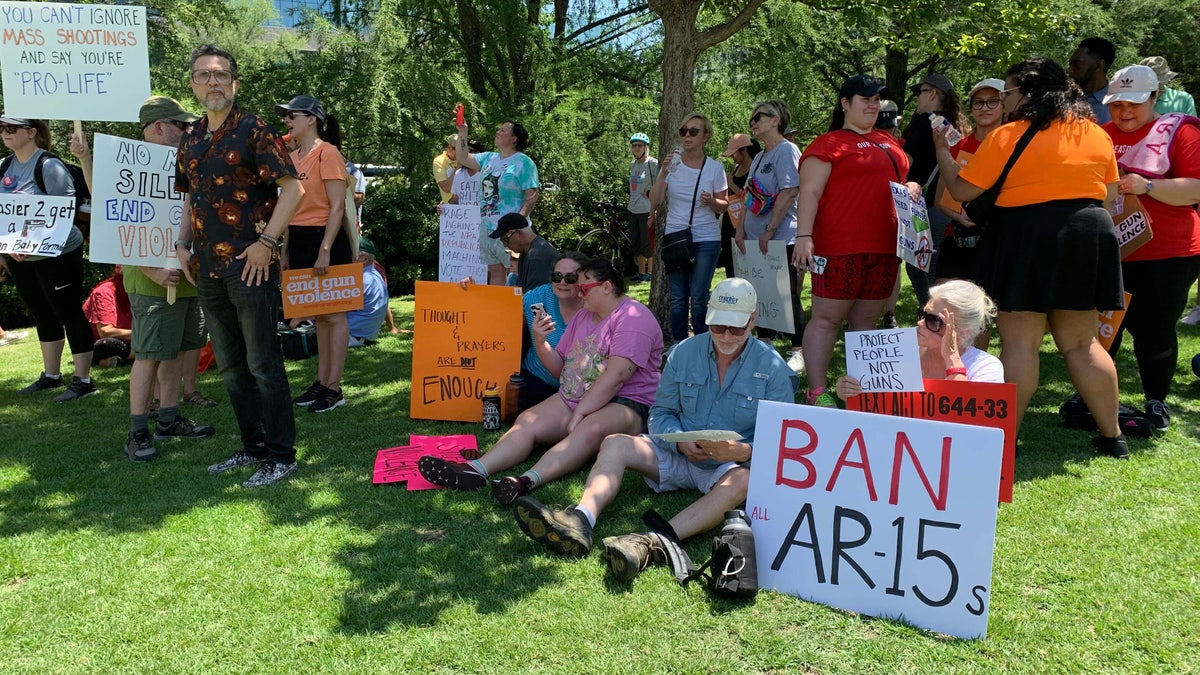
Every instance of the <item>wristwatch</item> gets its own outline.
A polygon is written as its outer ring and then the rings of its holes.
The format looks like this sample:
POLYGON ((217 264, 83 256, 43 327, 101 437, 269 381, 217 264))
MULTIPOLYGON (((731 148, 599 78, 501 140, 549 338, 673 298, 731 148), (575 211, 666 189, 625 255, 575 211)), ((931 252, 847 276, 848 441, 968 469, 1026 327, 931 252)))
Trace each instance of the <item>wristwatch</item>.
POLYGON ((1152 180, 1147 180, 1146 183, 1146 193, 1147 195, 1151 193, 1153 189, 1154 185, 1152 180))

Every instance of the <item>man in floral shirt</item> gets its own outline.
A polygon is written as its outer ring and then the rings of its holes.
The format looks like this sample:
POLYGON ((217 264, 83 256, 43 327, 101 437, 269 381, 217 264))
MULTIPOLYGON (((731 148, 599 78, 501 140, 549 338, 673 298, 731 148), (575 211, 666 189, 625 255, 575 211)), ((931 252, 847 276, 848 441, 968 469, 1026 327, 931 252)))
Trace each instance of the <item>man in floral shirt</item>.
POLYGON ((191 55, 191 88, 207 112, 182 139, 177 159, 176 190, 187 193, 176 248, 179 260, 188 277, 195 280, 216 356, 241 432, 243 447, 225 460, 208 468, 216 475, 238 467, 255 466, 259 468, 243 485, 248 488, 272 484, 289 476, 296 469, 295 428, 289 385, 275 329, 280 303, 279 244, 304 192, 280 136, 260 119, 238 108, 233 102, 240 85, 236 60, 227 52, 209 44, 196 49, 191 55))

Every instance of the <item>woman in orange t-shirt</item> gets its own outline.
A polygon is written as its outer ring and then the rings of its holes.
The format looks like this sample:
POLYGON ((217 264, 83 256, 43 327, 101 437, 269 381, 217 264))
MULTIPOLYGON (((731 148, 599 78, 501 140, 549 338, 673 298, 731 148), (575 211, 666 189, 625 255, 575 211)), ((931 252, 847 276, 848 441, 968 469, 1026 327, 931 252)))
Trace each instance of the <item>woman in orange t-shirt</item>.
MULTIPOLYGON (((345 160, 338 149, 341 144, 340 128, 335 117, 326 114, 319 100, 309 95, 299 95, 286 104, 277 105, 276 110, 284 118, 291 138, 298 145, 290 154, 305 192, 289 226, 284 258, 291 269, 313 268, 316 276, 325 276, 330 266, 353 263, 351 244, 343 225, 347 179, 345 160)), ((302 394, 293 400, 296 405, 308 408, 310 412, 325 412, 341 406, 345 401, 340 385, 349 341, 349 329, 346 313, 316 315, 318 354, 318 379, 302 394)))
POLYGON ((997 322, 1006 381, 1017 383, 1017 428, 1038 385, 1040 349, 1047 320, 1071 378, 1092 413, 1101 433, 1092 443, 1098 450, 1122 459, 1129 454, 1118 425, 1118 385, 1113 360, 1097 341, 1097 312, 1123 308, 1119 249, 1109 209, 1116 195, 1117 169, 1110 138, 1097 124, 1082 94, 1059 64, 1038 56, 1009 68, 1002 102, 1010 122, 989 134, 967 167, 960 167, 952 157, 943 134, 935 134, 938 162, 948 191, 955 200, 970 202, 996 183, 1018 140, 1032 125, 1037 131, 1003 183, 995 205, 1002 207, 986 228, 980 255, 983 262, 979 281, 999 307, 997 322))

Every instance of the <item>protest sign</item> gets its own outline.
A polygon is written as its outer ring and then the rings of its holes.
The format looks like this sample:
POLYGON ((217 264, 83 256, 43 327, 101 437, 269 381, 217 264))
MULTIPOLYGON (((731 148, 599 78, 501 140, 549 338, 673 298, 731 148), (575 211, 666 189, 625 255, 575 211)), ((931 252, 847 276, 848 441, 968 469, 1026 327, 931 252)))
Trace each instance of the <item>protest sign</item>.
POLYGON ((417 281, 415 296, 410 414, 411 418, 476 422, 482 421, 482 396, 485 389, 503 386, 512 374, 520 370, 522 330, 522 308, 520 291, 516 288, 475 284, 464 290, 458 284, 417 281))
POLYGON ((94 138, 92 217, 89 259, 94 262, 176 269, 180 267, 174 246, 181 218, 184 194, 175 191, 176 147, 96 134, 94 138))
POLYGON ((759 586, 842 609, 885 618, 898 618, 916 626, 964 638, 986 637, 1003 433, 998 429, 764 401, 759 404, 746 508, 754 531, 759 586))
POLYGON ((56 257, 60 254, 73 225, 76 205, 74 197, 36 195, 20 193, 0 193, 0 253, 34 255, 56 257))
POLYGON ((733 263, 736 276, 749 281, 755 287, 758 303, 756 326, 791 334, 794 328, 786 245, 784 241, 768 241, 768 254, 762 254, 757 241, 750 239, 745 242, 746 253, 742 253, 736 246, 732 246, 733 263))
POLYGON ((739 195, 730 195, 727 211, 730 221, 735 228, 741 228, 744 220, 745 212, 745 207, 743 199, 739 199, 739 195))
POLYGON ((117 6, 0 1, 0 16, 3 27, 0 48, 5 114, 12 117, 27 118, 135 122, 143 101, 150 96, 150 88, 145 7, 117 6))
POLYGON ((1016 446, 1016 385, 1011 383, 993 383, 941 380, 925 380, 923 392, 866 393, 846 399, 847 409, 878 414, 961 423, 1001 429, 1004 434, 1004 442, 998 501, 1008 503, 1012 501, 1016 446))
POLYGON ((847 331, 845 337, 847 368, 847 375, 857 379, 864 392, 876 392, 923 391, 923 382, 916 328, 860 331, 847 331))
POLYGON ((410 435, 410 445, 378 450, 372 474, 373 484, 407 482, 407 491, 434 489, 438 487, 426 481, 419 471, 418 464, 420 457, 429 455, 452 461, 479 457, 475 435, 428 436, 410 435))
POLYGON ((913 200, 906 186, 895 182, 890 182, 891 190, 897 218, 897 248, 896 255, 904 261, 924 271, 928 271, 932 258, 933 247, 928 212, 923 199, 913 200))
MULTIPOLYGON (((963 207, 962 203, 954 199, 948 189, 941 189, 941 198, 938 204, 949 211, 955 213, 963 213, 963 207)), ((969 152, 961 149, 962 145, 959 145, 960 150, 954 157, 957 164, 961 167, 965 167, 974 154, 973 152, 969 152)))
POLYGON ((439 224, 439 259, 438 282, 457 282, 469 276, 484 283, 487 278, 487 267, 482 261, 480 254, 480 208, 476 205, 459 205, 443 204, 439 224))
POLYGON ((1117 231, 1122 260, 1154 238, 1151 227, 1152 221, 1141 205, 1137 196, 1132 194, 1117 194, 1112 211, 1112 215, 1117 231))
POLYGON ((1117 329, 1119 328, 1128 309, 1132 295, 1125 291, 1123 296, 1124 300, 1123 305, 1125 309, 1100 312, 1098 318, 1098 340, 1105 351, 1109 350, 1115 338, 1117 329))
POLYGON ((330 266, 325 275, 317 276, 312 268, 287 270, 282 273, 281 286, 284 318, 305 317, 363 309, 363 266, 359 263, 330 266))

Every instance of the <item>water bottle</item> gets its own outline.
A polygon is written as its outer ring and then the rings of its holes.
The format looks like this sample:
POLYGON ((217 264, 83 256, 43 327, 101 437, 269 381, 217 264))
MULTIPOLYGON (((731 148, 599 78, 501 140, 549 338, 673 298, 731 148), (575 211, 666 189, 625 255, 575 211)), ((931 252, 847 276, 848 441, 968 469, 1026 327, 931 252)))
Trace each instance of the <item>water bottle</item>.
POLYGON ((517 417, 521 391, 524 383, 523 376, 518 372, 511 376, 506 386, 503 405, 503 418, 506 423, 511 425, 517 417))
POLYGON ((493 387, 485 390, 482 399, 482 426, 484 430, 499 430, 501 427, 501 400, 498 388, 493 387))
POLYGON ((945 117, 938 113, 929 113, 932 129, 936 132, 943 127, 951 127, 946 136, 949 147, 955 146, 963 140, 963 136, 945 117))
POLYGON ((746 513, 740 509, 730 510, 725 512, 725 520, 722 526, 722 534, 731 533, 741 533, 742 536, 751 531, 750 521, 746 513))
POLYGON ((676 167, 677 168, 681 160, 682 148, 681 146, 677 146, 669 156, 670 161, 666 173, 672 173, 676 167))

